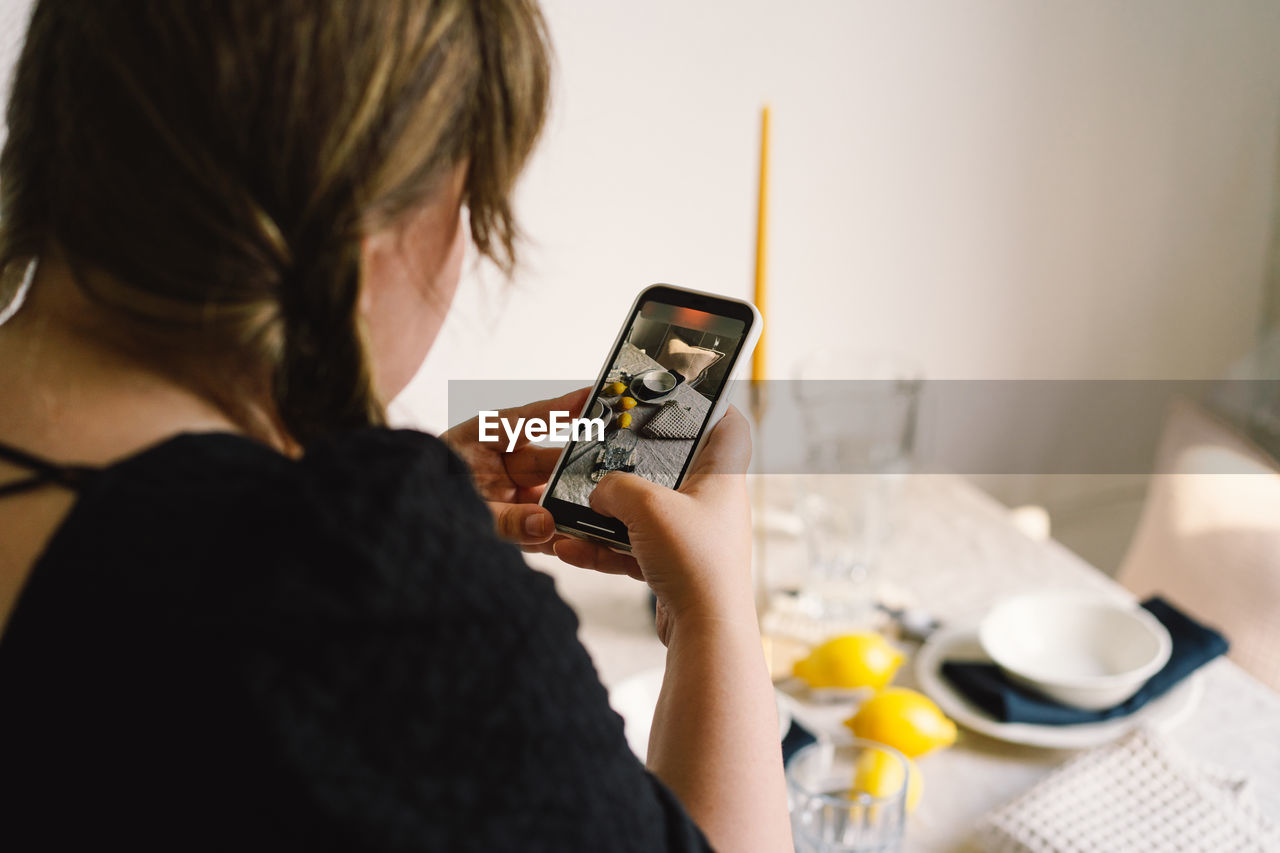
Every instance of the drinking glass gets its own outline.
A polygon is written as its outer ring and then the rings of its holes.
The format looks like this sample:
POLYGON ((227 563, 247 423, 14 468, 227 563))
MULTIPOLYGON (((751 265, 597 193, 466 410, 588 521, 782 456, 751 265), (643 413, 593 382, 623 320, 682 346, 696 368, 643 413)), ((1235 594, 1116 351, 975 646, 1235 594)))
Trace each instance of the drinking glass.
POLYGON ((797 853, 892 853, 901 849, 904 829, 908 765, 901 753, 887 746, 871 741, 856 739, 852 744, 839 746, 822 741, 800 749, 787 763, 786 776, 793 837, 797 853), (870 776, 876 790, 872 793, 854 788, 860 769, 870 776))
POLYGON ((592 481, 598 483, 608 471, 623 470, 631 463, 633 454, 638 443, 638 437, 628 428, 619 428, 605 441, 598 464, 591 474, 592 481))
POLYGON ((817 351, 797 367, 794 394, 800 418, 804 461, 797 508, 804 525, 809 567, 800 591, 800 606, 812 618, 848 626, 875 622, 876 564, 889 530, 894 503, 902 481, 911 468, 921 381, 919 368, 905 359, 889 354, 836 348, 817 351))

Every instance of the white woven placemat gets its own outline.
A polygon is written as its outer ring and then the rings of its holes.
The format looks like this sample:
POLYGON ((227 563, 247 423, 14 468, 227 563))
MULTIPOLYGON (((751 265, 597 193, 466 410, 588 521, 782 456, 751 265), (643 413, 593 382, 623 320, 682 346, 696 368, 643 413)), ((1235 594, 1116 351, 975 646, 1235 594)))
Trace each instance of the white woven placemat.
POLYGON ((1153 731, 1142 727, 1119 741, 1078 755, 1020 796, 988 815, 978 827, 978 837, 985 848, 996 853, 1099 853, 1103 851, 1180 851, 1277 853, 1280 849, 1280 829, 1257 809, 1246 781, 1194 762, 1153 731))

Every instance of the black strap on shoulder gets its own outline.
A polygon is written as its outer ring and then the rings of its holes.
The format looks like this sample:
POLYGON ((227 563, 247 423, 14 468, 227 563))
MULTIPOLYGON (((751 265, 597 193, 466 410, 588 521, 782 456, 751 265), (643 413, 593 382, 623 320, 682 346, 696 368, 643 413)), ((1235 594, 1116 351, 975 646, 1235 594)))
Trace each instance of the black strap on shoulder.
POLYGON ((25 479, 0 485, 0 498, 33 490, 44 486, 50 482, 47 478, 41 475, 37 475, 25 479))
POLYGON ((31 477, 0 485, 0 497, 26 492, 48 485, 58 485, 77 491, 98 471, 94 468, 83 466, 59 465, 12 447, 0 443, 0 458, 33 472, 31 477))

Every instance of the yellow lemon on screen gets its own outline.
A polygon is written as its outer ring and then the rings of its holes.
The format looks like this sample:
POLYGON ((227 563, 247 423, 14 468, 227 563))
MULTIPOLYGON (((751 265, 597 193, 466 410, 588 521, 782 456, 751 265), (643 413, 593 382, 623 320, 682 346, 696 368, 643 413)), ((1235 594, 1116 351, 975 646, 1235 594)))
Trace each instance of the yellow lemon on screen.
MULTIPOLYGON (((860 792, 878 798, 891 796, 903 786, 903 765, 891 754, 881 750, 869 749, 860 754, 855 764, 855 775, 852 787, 855 793, 860 792)), ((905 806, 908 813, 914 812, 922 794, 923 783, 921 774, 913 759, 905 758, 907 779, 906 778, 905 806)))
POLYGON ((628 412, 623 412, 617 416, 617 424, 619 428, 626 429, 630 428, 632 421, 632 415, 628 412))
POLYGON ((604 396, 618 396, 624 393, 627 387, 621 382, 613 382, 604 386, 603 393, 604 396))
POLYGON ((812 650, 808 656, 796 662, 793 673, 813 688, 881 688, 890 682, 903 660, 902 654, 878 634, 867 632, 839 636, 828 640, 812 650))
POLYGON ((933 701, 917 691, 900 687, 893 687, 882 690, 862 704, 854 716, 845 722, 856 736, 891 746, 909 757, 916 757, 936 748, 950 746, 956 739, 956 725, 944 715, 933 701))
POLYGON ((633 397, 625 396, 619 400, 617 404, 622 411, 626 411, 636 406, 637 402, 633 397))

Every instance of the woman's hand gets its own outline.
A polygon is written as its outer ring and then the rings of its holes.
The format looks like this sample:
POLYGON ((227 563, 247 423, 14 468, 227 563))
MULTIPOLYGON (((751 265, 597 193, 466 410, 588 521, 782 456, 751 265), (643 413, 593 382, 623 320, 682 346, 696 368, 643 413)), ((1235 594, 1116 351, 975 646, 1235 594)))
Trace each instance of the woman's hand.
POLYGON ((674 626, 704 619, 727 620, 756 623, 750 565, 752 536, 749 505, 744 476, 752 452, 747 420, 732 406, 717 424, 679 490, 662 487, 633 474, 614 472, 607 475, 591 493, 590 503, 595 512, 621 520, 627 526, 633 554, 624 555, 583 540, 564 538, 554 543, 554 552, 564 561, 576 566, 641 577, 654 591, 658 601, 658 631, 663 643, 668 643, 674 626))
MULTIPOLYGON (((442 439, 468 464, 477 489, 490 506, 498 533, 503 538, 529 550, 550 553, 554 530, 554 520, 550 512, 536 505, 562 451, 560 447, 541 447, 531 444, 522 433, 513 449, 508 453, 506 436, 495 442, 480 442, 479 437, 479 417, 458 424, 444 433, 442 439)), ((552 411, 567 411, 575 418, 585 404, 590 388, 584 388, 564 396, 499 411, 499 416, 513 423, 519 418, 539 418, 548 422, 552 411)))
POLYGON ((591 494, 592 508, 627 524, 633 555, 621 555, 590 543, 566 538, 555 543, 555 552, 565 561, 584 567, 640 574, 658 597, 658 633, 668 648, 666 669, 650 733, 647 764, 674 792, 717 850, 781 852, 792 848, 773 688, 765 664, 756 617, 750 571, 751 529, 744 474, 751 454, 747 421, 732 408, 715 428, 679 491, 672 491, 631 474, 609 473, 591 494))

